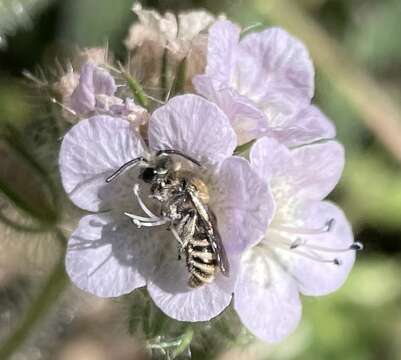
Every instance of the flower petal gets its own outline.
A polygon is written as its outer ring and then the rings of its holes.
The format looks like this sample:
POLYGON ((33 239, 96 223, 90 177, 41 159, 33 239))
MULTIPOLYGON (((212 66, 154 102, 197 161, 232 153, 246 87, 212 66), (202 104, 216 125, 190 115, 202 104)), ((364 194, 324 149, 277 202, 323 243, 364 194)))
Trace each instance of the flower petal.
POLYGON ((226 20, 217 21, 209 30, 208 43, 208 49, 206 73, 208 75, 219 82, 228 83, 230 82, 231 76, 235 66, 235 62, 237 61, 237 51, 240 34, 240 28, 232 22, 226 20))
POLYGON ((302 311, 296 282, 291 277, 279 264, 265 255, 259 247, 255 247, 250 249, 243 259, 239 276, 236 285, 234 293, 234 307, 244 325, 256 336, 264 341, 271 343, 279 342, 295 330, 301 318, 302 311))
POLYGON ((215 17, 210 13, 204 10, 193 10, 195 11, 184 12, 178 13, 178 18, 179 28, 177 37, 182 41, 190 41, 192 40, 211 25, 215 21, 215 17))
POLYGON ((207 321, 221 313, 229 304, 231 300, 234 283, 220 274, 217 275, 218 278, 212 283, 193 289, 188 286, 188 280, 190 275, 185 265, 185 260, 178 261, 177 257, 176 240, 167 233, 165 238, 159 243, 160 247, 164 246, 161 252, 162 255, 155 272, 149 279, 147 287, 149 293, 155 303, 164 313, 173 318, 182 321, 207 321))
POLYGON ((309 143, 323 139, 330 139, 335 137, 336 131, 333 123, 315 106, 309 105, 309 106, 300 108, 299 110, 289 116, 283 116, 283 114, 277 114, 274 121, 269 120, 269 130, 266 135, 274 138, 288 147, 293 147, 309 143))
POLYGON ((236 157, 230 157, 222 163, 217 179, 217 183, 211 190, 210 203, 210 207, 215 212, 218 222, 218 228, 225 248, 228 254, 239 254, 246 248, 258 242, 265 233, 268 225, 273 217, 274 209, 274 202, 267 183, 259 178, 256 172, 253 171, 248 161, 242 158, 236 157))
POLYGON ((236 145, 236 136, 225 114, 214 104, 196 95, 181 95, 173 98, 165 105, 156 110, 153 114, 149 123, 149 129, 148 134, 150 147, 154 150, 174 149, 182 152, 202 162, 219 162, 233 153, 236 145))
POLYGON ((279 207, 294 199, 300 201, 304 199, 313 200, 320 200, 326 197, 332 190, 339 181, 344 165, 344 149, 338 142, 332 141, 324 143, 303 146, 293 150, 289 150, 283 145, 279 144, 276 140, 265 137, 257 141, 252 148, 250 157, 252 166, 259 174, 263 178, 270 181, 274 198, 279 207))
MULTIPOLYGON (((319 234, 311 235, 306 235, 292 234, 292 241, 301 240, 301 245, 292 251, 283 251, 277 248, 275 251, 280 260, 288 271, 298 283, 299 288, 302 293, 306 295, 317 296, 325 295, 335 291, 342 286, 351 270, 355 260, 355 250, 343 251, 323 251, 318 248, 336 249, 348 249, 354 240, 351 227, 344 214, 337 206, 329 202, 309 202, 300 207, 295 215, 299 225, 307 229, 318 229, 323 227, 330 219, 334 219, 333 227, 330 231, 319 234), (340 261, 340 265, 313 260, 303 256, 297 255, 297 252, 301 252, 313 257, 317 257, 330 260, 336 259, 340 261)), ((272 231, 268 233, 268 240, 276 238, 281 235, 272 231)))
POLYGON ((96 105, 96 95, 106 95, 111 96, 115 93, 117 88, 113 77, 105 70, 91 62, 87 62, 83 66, 81 71, 78 85, 71 96, 71 108, 79 114, 85 114, 95 109, 96 105))
POLYGON ((73 233, 69 240, 66 258, 66 270, 73 283, 81 289, 100 297, 116 297, 130 292, 137 288, 145 285, 143 270, 143 260, 146 256, 145 245, 145 232, 139 233, 133 224, 124 219, 119 219, 107 214, 100 215, 90 215, 82 218, 77 229, 73 233))
POLYGON ((232 89, 222 84, 220 84, 207 75, 198 75, 193 79, 193 83, 197 92, 218 105, 225 113, 229 119, 237 135, 238 140, 238 144, 243 144, 266 134, 268 123, 266 115, 260 110, 254 106, 250 100, 238 94, 232 89))
MULTIPOLYGON (((133 27, 137 25, 142 27, 142 33, 147 33, 153 32, 155 37, 160 37, 160 42, 171 40, 173 40, 177 37, 178 29, 177 19, 175 15, 171 12, 167 12, 162 15, 155 11, 142 8, 142 6, 139 2, 135 2, 133 6, 132 10, 138 17, 139 23, 133 25, 133 27)), ((141 43, 135 44, 139 46, 142 44, 141 43)))
POLYGON ((269 104, 270 100, 278 94, 282 97, 292 99, 294 103, 296 101, 308 103, 314 95, 314 68, 308 52, 303 44, 283 30, 279 28, 271 28, 262 32, 250 34, 240 41, 237 66, 232 82, 239 93, 248 97, 257 103, 265 107, 269 104))
POLYGON ((274 139, 266 137, 260 139, 252 146, 250 154, 250 159, 252 167, 259 175, 263 180, 269 181, 275 177, 283 177, 287 171, 287 167, 291 167, 291 153, 289 149, 283 145, 279 143, 274 139))
POLYGON ((343 146, 339 143, 335 141, 329 141, 329 142, 304 146, 291 151, 291 155, 293 162, 293 167, 291 176, 293 176, 293 188, 297 193, 298 198, 320 200, 326 197, 334 188, 340 179, 344 166, 345 159, 343 146))
POLYGON ((95 108, 96 100, 94 91, 93 78, 93 73, 96 65, 92 63, 86 63, 82 68, 80 75, 79 81, 78 85, 71 95, 71 109, 80 114, 84 114, 91 111, 95 108))
POLYGON ((127 180, 123 177, 110 184, 105 183, 105 179, 126 162, 141 155, 144 151, 140 140, 131 129, 130 123, 124 120, 107 116, 96 116, 89 119, 83 120, 74 126, 64 137, 60 152, 59 163, 62 181, 65 190, 74 204, 88 211, 96 211, 109 208, 120 199, 124 198, 126 191, 130 191, 132 184, 127 188, 127 180))
POLYGON ((95 94, 101 94, 111 96, 116 92, 117 88, 114 79, 109 73, 109 72, 104 69, 100 67, 96 67, 94 70, 93 75, 93 82, 94 90, 95 94))

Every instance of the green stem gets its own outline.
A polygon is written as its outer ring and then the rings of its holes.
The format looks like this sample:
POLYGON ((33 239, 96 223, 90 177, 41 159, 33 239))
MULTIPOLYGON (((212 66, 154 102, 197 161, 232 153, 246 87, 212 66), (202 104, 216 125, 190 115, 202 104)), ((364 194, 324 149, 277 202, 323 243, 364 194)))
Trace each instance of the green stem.
POLYGON ((120 66, 120 70, 119 70, 127 82, 128 86, 132 93, 136 102, 140 105, 146 109, 148 109, 149 103, 148 104, 148 99, 144 90, 138 81, 125 70, 121 64, 120 66))
POLYGON ((191 342, 193 338, 194 332, 192 328, 188 328, 184 334, 182 335, 180 343, 174 350, 171 355, 172 360, 173 359, 175 358, 187 349, 191 342))
POLYGON ((172 86, 170 94, 170 97, 172 97, 179 94, 183 92, 185 85, 186 76, 187 70, 187 59, 185 56, 179 63, 177 67, 175 77, 172 86))
POLYGON ((47 231, 49 228, 45 226, 38 225, 34 226, 22 224, 20 224, 10 219, 3 214, 1 210, 0 211, 0 222, 1 222, 17 231, 23 232, 34 233, 39 233, 47 231))
MULTIPOLYGON (((62 256, 60 260, 54 268, 33 303, 27 311, 23 320, 10 336, 5 340, 0 348, 0 359, 5 360, 9 359, 20 346, 26 341, 41 319, 45 316, 52 305, 54 305, 69 283, 65 272, 64 261, 64 256, 62 256)), ((64 237, 60 231, 56 231, 56 235, 60 240, 65 241, 64 237)))
POLYGON ((161 65, 160 74, 160 85, 162 93, 162 100, 167 101, 168 93, 169 93, 168 86, 168 52, 167 48, 166 48, 163 53, 161 65))

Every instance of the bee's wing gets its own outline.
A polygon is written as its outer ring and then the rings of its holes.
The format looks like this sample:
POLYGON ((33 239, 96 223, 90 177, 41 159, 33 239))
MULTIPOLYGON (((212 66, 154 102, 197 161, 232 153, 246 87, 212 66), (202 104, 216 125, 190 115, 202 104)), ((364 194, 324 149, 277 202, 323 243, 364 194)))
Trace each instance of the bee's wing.
POLYGON ((211 235, 211 244, 216 254, 219 267, 222 274, 228 277, 230 274, 230 265, 228 261, 226 251, 222 242, 217 225, 217 221, 216 217, 210 209, 208 212, 209 214, 210 222, 212 226, 213 235, 211 235))
POLYGON ((196 193, 191 188, 187 189, 187 190, 191 198, 192 202, 195 207, 199 217, 202 222, 207 230, 208 239, 216 255, 218 265, 223 275, 229 277, 229 264, 225 250, 220 236, 218 230, 217 224, 217 220, 215 216, 212 212, 199 198, 196 193))

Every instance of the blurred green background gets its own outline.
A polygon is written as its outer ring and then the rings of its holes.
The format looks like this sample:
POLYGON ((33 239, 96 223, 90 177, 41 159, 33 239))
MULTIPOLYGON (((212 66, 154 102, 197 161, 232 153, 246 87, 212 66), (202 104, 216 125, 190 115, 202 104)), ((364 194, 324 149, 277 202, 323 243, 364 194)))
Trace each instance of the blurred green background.
MULTIPOLYGON (((392 359, 401 359, 401 112, 401 40, 400 36, 401 2, 397 0, 303 0, 296 1, 242 0, 160 0, 141 2, 160 11, 205 8, 216 14, 224 13, 244 26, 278 24, 306 42, 317 65, 315 101, 336 124, 339 138, 345 145, 347 156, 346 168, 342 180, 331 198, 341 205, 352 222, 356 238, 365 245, 345 286, 335 294, 320 298, 304 298, 304 315, 301 325, 295 333, 280 345, 269 346, 256 342, 246 345, 240 338, 216 347, 216 351, 193 350, 193 358, 207 359, 216 354, 221 358, 290 360, 295 359, 392 359)), ((0 214, 7 213, 0 228, 0 336, 4 339, 14 330, 52 267, 62 255, 62 248, 53 235, 36 224, 52 224, 58 221, 57 209, 68 207, 57 187, 57 141, 64 129, 54 118, 54 108, 23 82, 22 71, 38 72, 38 66, 51 73, 56 59, 63 59, 77 46, 102 46, 107 42, 118 60, 126 56, 122 41, 135 17, 131 11, 132 0, 0 0, 0 189, 7 196, 0 197, 0 214), (18 219, 5 199, 11 199, 21 210, 25 221, 16 228, 13 219, 18 219)), ((129 313, 123 305, 87 297, 66 287, 61 269, 51 281, 59 282, 65 293, 53 295, 59 302, 30 334, 20 331, 11 347, 15 351, 13 359, 33 359, 89 360, 146 358, 139 341, 124 329, 129 313)), ((27 321, 36 322, 40 315, 31 314, 27 321)))

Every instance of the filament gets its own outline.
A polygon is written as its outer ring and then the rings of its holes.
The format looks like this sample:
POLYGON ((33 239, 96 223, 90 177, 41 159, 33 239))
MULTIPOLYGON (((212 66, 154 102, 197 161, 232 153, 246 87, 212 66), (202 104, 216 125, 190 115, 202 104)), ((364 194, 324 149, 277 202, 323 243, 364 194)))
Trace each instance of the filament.
POLYGON ((312 260, 324 263, 330 263, 341 266, 342 262, 339 258, 324 258, 315 252, 330 253, 344 253, 350 251, 358 251, 363 249, 363 244, 359 242, 354 242, 348 246, 337 248, 307 243, 309 239, 298 237, 292 241, 289 237, 292 235, 320 235, 332 231, 335 225, 335 218, 331 218, 320 228, 299 228, 283 225, 278 225, 271 228, 271 229, 285 234, 270 241, 274 243, 273 244, 281 249, 312 260), (302 249, 308 250, 310 251, 302 251, 302 249))
POLYGON ((307 253, 299 250, 295 248, 290 248, 285 246, 281 243, 277 243, 276 246, 285 251, 291 252, 292 253, 309 259, 317 262, 324 263, 330 263, 338 266, 342 265, 342 261, 340 259, 336 258, 332 258, 332 259, 328 258, 324 258, 317 255, 307 253))
POLYGON ((271 228, 277 231, 284 232, 291 234, 308 235, 316 235, 325 233, 331 231, 335 225, 335 219, 331 218, 320 228, 312 229, 314 228, 298 228, 281 225, 273 226, 275 227, 271 228))
POLYGON ((343 248, 333 248, 316 245, 314 245, 308 244, 306 240, 299 238, 296 239, 296 240, 291 243, 288 243, 289 247, 289 249, 295 249, 301 247, 324 252, 334 252, 332 253, 346 252, 352 250, 358 251, 363 249, 363 244, 359 242, 355 242, 350 245, 349 247, 343 248))

